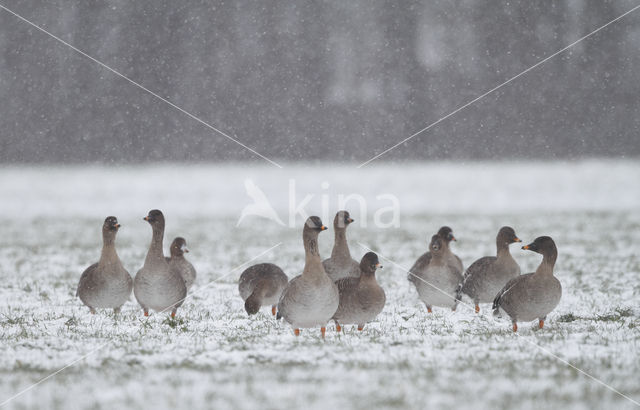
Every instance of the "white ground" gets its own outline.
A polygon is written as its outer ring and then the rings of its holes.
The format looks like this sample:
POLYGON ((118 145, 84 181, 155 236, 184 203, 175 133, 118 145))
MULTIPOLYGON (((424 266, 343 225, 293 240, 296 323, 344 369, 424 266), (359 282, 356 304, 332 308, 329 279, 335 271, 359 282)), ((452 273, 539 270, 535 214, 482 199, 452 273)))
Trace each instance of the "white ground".
MULTIPOLYGON (((548 354, 553 353, 633 399, 640 402, 640 280, 640 162, 587 161, 574 163, 374 165, 358 170, 346 165, 292 166, 279 170, 262 165, 125 167, 121 168, 1 168, 0 178, 0 403, 72 361, 87 357, 8 403, 6 408, 262 408, 455 408, 635 408, 634 404, 548 354), (553 236, 560 252, 556 273, 564 288, 562 301, 541 331, 532 323, 521 323, 519 335, 513 335, 508 322, 493 320, 486 305, 480 317, 463 308, 454 313, 438 308, 429 316, 400 268, 387 261, 378 276, 387 293, 387 305, 379 320, 366 326, 362 333, 348 327, 345 334, 335 334, 331 325, 324 342, 316 330, 306 330, 296 339, 288 326, 274 321, 268 309, 248 319, 236 290, 239 266, 279 242, 283 244, 257 260, 277 262, 290 277, 299 273, 303 263, 300 229, 284 227, 253 216, 236 228, 241 209, 252 201, 245 195, 243 181, 247 176, 260 186, 286 223, 289 179, 295 177, 298 202, 308 193, 316 193, 307 211, 322 213, 324 199, 329 205, 327 212, 335 213, 338 194, 359 193, 368 199, 368 215, 351 208, 357 222, 368 221, 367 228, 357 224, 348 231, 353 256, 359 258, 364 252, 359 241, 407 269, 426 248, 426 239, 443 223, 452 226, 458 239, 453 248, 468 266, 477 257, 494 253, 494 237, 499 226, 510 223, 525 242, 543 234, 553 236), (142 218, 154 206, 166 212, 168 237, 185 236, 192 251, 189 256, 200 273, 193 293, 173 323, 157 313, 145 320, 133 299, 117 319, 104 310, 93 317, 74 295, 80 272, 100 255, 100 227, 105 216, 115 214, 123 225, 116 242, 121 259, 133 275, 142 264, 151 232, 142 218), (390 205, 375 195, 393 193, 400 202, 400 226, 384 229, 373 227, 374 208, 390 205)), ((541 257, 513 246, 511 250, 525 272, 534 269, 541 257)), ((321 234, 321 251, 328 256, 333 239, 331 231, 321 234)))

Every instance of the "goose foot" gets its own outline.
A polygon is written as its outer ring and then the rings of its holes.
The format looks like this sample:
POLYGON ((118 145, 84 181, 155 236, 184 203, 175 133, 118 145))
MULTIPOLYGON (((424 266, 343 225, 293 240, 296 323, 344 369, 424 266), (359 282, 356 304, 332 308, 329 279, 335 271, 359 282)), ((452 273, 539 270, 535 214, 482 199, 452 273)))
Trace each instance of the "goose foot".
POLYGON ((364 327, 364 325, 358 325, 358 331, 362 331, 364 327))

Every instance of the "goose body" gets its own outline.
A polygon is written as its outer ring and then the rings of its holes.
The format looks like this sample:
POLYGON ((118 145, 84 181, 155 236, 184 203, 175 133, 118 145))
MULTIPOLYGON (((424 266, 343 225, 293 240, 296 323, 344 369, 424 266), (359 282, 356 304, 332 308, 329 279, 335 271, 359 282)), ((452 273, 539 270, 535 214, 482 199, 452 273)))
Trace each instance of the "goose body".
POLYGON ((456 293, 456 299, 460 301, 463 294, 467 295, 474 301, 476 312, 479 312, 479 303, 489 303, 493 301, 496 295, 504 286, 508 281, 520 275, 520 268, 518 264, 509 252, 509 244, 517 242, 521 242, 512 227, 502 227, 498 233, 496 238, 497 256, 489 256, 481 258, 472 263, 465 273, 464 278, 456 293))
POLYGON ((551 237, 539 237, 532 243, 522 248, 543 254, 543 261, 535 272, 522 275, 509 281, 494 299, 493 307, 494 315, 498 316, 504 311, 511 318, 513 325, 513 330, 517 332, 517 322, 526 322, 538 319, 540 328, 542 328, 547 315, 554 310, 560 301, 562 294, 562 287, 559 280, 553 274, 553 270, 557 256, 557 249, 551 237))
POLYGON ((336 282, 339 293, 339 305, 337 310, 333 316, 336 326, 337 331, 341 331, 341 325, 352 324, 358 325, 358 330, 362 330, 365 324, 375 319, 383 309, 386 301, 386 297, 385 293, 376 280, 375 273, 376 269, 382 267, 379 262, 377 255, 372 252, 368 252, 362 259, 360 265, 360 277, 355 277, 343 278, 336 282))
POLYGON ((456 291, 463 278, 461 272, 452 266, 447 258, 445 241, 438 235, 434 235, 429 246, 431 257, 428 265, 421 270, 414 271, 415 279, 413 282, 420 298, 426 306, 430 314, 433 306, 443 307, 447 307, 455 310, 456 304, 456 291))
MULTIPOLYGON (((451 241, 456 241, 454 236, 450 227, 444 226, 440 228, 437 234, 443 241, 443 248, 444 258, 447 264, 451 267, 453 271, 462 274, 463 270, 463 265, 461 259, 451 251, 450 246, 451 241)), ((432 256, 431 251, 428 251, 420 256, 409 271, 407 278, 410 282, 414 283, 417 278, 413 275, 418 275, 426 270, 431 260, 432 256)))
POLYGON ((103 248, 99 262, 91 265, 83 272, 79 281, 76 294, 93 314, 96 308, 112 308, 117 313, 125 302, 129 299, 133 285, 133 282, 129 273, 123 266, 117 254, 115 247, 115 237, 120 225, 115 217, 111 216, 106 218, 102 228, 103 240, 103 248))
POLYGON ((319 217, 309 217, 305 223, 303 234, 303 239, 305 251, 305 266, 302 274, 292 279, 287 285, 283 291, 278 304, 278 318, 282 317, 287 322, 291 324, 297 336, 300 328, 311 328, 320 326, 322 335, 324 337, 326 323, 330 320, 338 308, 339 300, 338 288, 330 277, 325 272, 319 253, 317 239, 319 232, 326 229, 319 217))
POLYGON ((335 239, 331 257, 322 262, 324 268, 328 276, 334 281, 347 277, 358 277, 360 274, 360 264, 351 257, 346 237, 346 230, 349 224, 354 222, 347 211, 339 211, 335 216, 333 225, 334 227, 335 239))
POLYGON ((175 316, 177 309, 183 302, 187 292, 185 282, 178 272, 171 270, 163 254, 162 246, 165 222, 162 213, 153 209, 145 219, 151 224, 153 233, 151 244, 143 266, 137 273, 134 282, 134 293, 137 300, 143 309, 146 317, 150 308, 158 312, 171 311, 171 315, 175 316))
POLYGON ((262 306, 272 306, 272 314, 276 315, 275 309, 282 293, 288 282, 288 277, 277 265, 270 263, 260 263, 252 266, 248 268, 241 274, 238 287, 241 298, 245 301, 245 309, 249 315, 257 313, 262 306))
POLYGON ((186 245, 186 240, 181 237, 176 237, 172 243, 170 249, 171 257, 166 257, 165 259, 169 265, 170 270, 178 273, 184 280, 187 291, 191 288, 196 279, 197 273, 193 265, 185 258, 184 253, 190 252, 186 245))

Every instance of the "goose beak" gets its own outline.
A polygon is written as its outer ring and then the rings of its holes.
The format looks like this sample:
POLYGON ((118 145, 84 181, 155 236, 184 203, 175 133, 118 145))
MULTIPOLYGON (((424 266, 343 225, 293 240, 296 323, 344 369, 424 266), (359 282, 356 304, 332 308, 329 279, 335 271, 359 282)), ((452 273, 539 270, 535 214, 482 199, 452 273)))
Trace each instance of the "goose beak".
POLYGON ((455 236, 452 235, 451 238, 452 241, 457 241, 457 238, 456 240, 455 236))
POLYGON ((349 223, 353 223, 354 221, 354 219, 350 218, 348 218, 347 221, 349 223))
POLYGON ((522 242, 522 240, 516 237, 514 240, 514 242, 522 242))
POLYGON ((147 216, 146 215, 143 219, 143 220, 148 221, 149 221, 149 217, 147 216))
POLYGON ((522 249, 525 250, 529 250, 530 248, 530 246, 528 245, 522 246, 522 249))
POLYGON ((189 250, 186 245, 183 245, 181 248, 182 251, 186 253, 189 253, 189 250))
POLYGON ((115 228, 119 229, 121 226, 121 224, 117 223, 116 225, 115 223, 115 228))
POLYGON ((384 267, 379 263, 378 263, 375 265, 377 269, 381 269, 384 267))
POLYGON ((328 228, 326 226, 322 225, 320 228, 321 231, 327 230, 328 228))

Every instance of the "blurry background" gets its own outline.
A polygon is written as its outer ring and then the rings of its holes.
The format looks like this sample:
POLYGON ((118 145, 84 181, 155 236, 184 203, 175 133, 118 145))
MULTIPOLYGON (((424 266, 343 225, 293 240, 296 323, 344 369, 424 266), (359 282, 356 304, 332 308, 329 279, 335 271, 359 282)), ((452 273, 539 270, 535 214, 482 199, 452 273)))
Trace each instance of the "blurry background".
MULTIPOLYGON (((315 2, 237 1, 31 1, 6 0, 2 4, 267 156, 287 160, 327 159, 362 162, 637 5, 630 1, 572 0, 557 2, 512 1, 488 4, 481 1, 375 1, 363 0, 315 2)), ((4 11, 0 10, 0 162, 122 162, 256 159, 250 153, 4 11)), ((577 158, 640 155, 640 12, 633 13, 388 154, 385 159, 577 158)))

